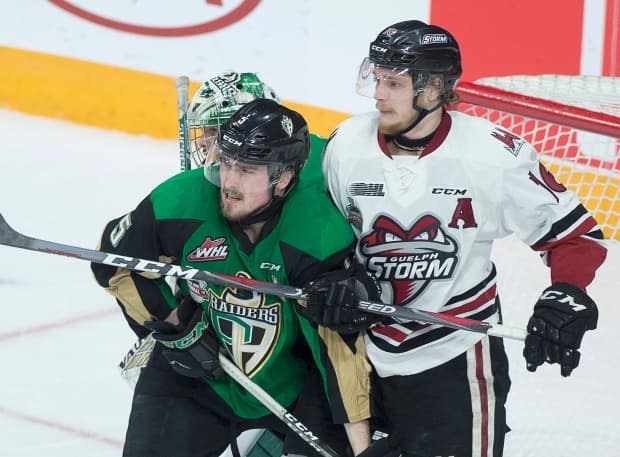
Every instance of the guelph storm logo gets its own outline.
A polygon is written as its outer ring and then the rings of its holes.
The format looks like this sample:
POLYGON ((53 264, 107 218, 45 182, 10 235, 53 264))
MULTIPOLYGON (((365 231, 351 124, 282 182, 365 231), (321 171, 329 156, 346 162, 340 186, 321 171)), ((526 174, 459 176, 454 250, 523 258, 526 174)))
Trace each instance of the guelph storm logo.
POLYGON ((361 253, 365 256, 368 270, 373 272, 384 288, 389 283, 392 289, 394 304, 406 305, 421 294, 431 281, 450 278, 455 270, 458 260, 457 253, 458 249, 455 240, 447 234, 441 226, 441 222, 433 215, 424 215, 414 222, 410 228, 406 229, 387 216, 381 215, 375 221, 370 232, 360 239, 361 253))

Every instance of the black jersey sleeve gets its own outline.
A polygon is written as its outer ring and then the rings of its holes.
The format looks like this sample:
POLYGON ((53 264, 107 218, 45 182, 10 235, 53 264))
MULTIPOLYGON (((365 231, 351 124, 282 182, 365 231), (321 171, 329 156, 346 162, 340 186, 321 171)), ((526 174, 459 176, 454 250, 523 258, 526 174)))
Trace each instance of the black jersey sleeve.
MULTIPOLYGON (((164 279, 153 273, 137 272, 105 265, 92 263, 91 268, 98 284, 114 296, 122 308, 132 327, 137 334, 135 323, 140 327, 146 321, 156 319, 160 320, 165 319, 176 304, 171 289, 164 279)), ((160 223, 155 218, 151 201, 148 196, 132 211, 121 217, 112 220, 105 226, 98 248, 103 251, 169 263, 174 263, 182 246, 177 248, 162 241, 160 223)))
POLYGON ((284 242, 281 242, 281 250, 287 270, 287 274, 290 284, 297 287, 301 287, 309 282, 314 280, 319 276, 324 273, 344 268, 346 261, 352 257, 354 251, 355 241, 343 248, 322 259, 318 259, 312 255, 284 242))

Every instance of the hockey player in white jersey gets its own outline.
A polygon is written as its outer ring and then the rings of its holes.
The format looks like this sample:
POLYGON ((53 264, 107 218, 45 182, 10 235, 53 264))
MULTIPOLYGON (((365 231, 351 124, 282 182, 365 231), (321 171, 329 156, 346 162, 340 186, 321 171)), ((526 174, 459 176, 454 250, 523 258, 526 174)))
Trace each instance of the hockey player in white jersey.
MULTIPOLYGON (((545 362, 559 364, 562 376, 568 376, 579 363, 579 348, 585 331, 596 328, 598 310, 586 290, 606 256, 601 229, 581 203, 537 159, 534 148, 520 137, 485 120, 445 109, 458 98, 453 89, 462 72, 460 50, 454 37, 444 29, 418 21, 404 21, 385 28, 370 45, 369 54, 361 66, 356 91, 375 98, 377 111, 349 118, 335 130, 325 150, 323 167, 329 191, 342 213, 348 218, 357 236, 357 260, 380 281, 383 302, 493 322, 501 320, 495 268, 490 258, 493 240, 514 234, 540 254, 550 269, 551 283, 534 305, 524 349, 527 369, 532 371, 545 362)), ((510 385, 506 353, 501 339, 417 322, 395 322, 371 325, 366 335, 367 352, 376 372, 373 393, 404 456, 502 456, 506 425, 505 404, 510 385)))

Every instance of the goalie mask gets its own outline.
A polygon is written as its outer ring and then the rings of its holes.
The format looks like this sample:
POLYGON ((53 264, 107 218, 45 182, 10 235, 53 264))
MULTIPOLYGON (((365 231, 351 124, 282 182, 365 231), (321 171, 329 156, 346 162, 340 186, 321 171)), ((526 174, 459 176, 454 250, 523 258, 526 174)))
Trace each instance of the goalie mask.
POLYGON ((217 137, 219 126, 229 119, 235 112, 245 104, 258 98, 267 98, 280 101, 275 92, 254 73, 247 73, 225 72, 206 81, 196 92, 188 108, 187 117, 187 129, 186 136, 189 140, 190 154, 195 167, 199 167, 204 164, 207 152, 217 137))
POLYGON ((358 77, 357 92, 362 95, 373 97, 376 78, 375 68, 379 67, 388 68, 395 74, 411 74, 415 92, 423 91, 430 81, 432 75, 441 75, 444 92, 451 92, 462 72, 460 51, 455 38, 443 28, 415 20, 396 23, 380 32, 374 41, 370 43, 369 54, 362 63, 358 77))
POLYGON ((237 221, 243 225, 247 225, 267 220, 278 211, 286 197, 297 182, 301 171, 307 160, 310 149, 309 131, 305 120, 299 113, 281 105, 274 100, 262 98, 247 103, 234 114, 220 127, 217 140, 209 151, 205 166, 205 177, 220 188, 222 212, 227 219, 237 221))

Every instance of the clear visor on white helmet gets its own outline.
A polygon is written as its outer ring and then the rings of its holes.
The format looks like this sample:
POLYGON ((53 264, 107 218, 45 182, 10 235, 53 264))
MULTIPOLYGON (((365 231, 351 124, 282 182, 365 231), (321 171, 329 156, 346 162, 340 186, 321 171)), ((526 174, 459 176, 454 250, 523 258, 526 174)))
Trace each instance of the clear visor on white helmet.
POLYGON ((287 168, 284 163, 264 162, 257 160, 247 160, 222 153, 219 143, 215 141, 207 153, 204 165, 204 175, 207 180, 238 198, 244 198, 255 195, 261 195, 272 191, 273 187, 281 181, 284 172, 287 168))
POLYGON ((379 83, 385 83, 396 87, 403 82, 404 77, 410 78, 409 70, 401 68, 390 67, 375 64, 367 56, 361 63, 356 84, 356 93, 363 96, 373 98, 375 97, 375 91, 379 83))
POLYGON ((218 137, 219 129, 219 125, 188 125, 188 141, 190 153, 196 167, 202 166, 205 163, 209 150, 211 150, 218 137))

